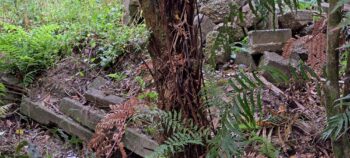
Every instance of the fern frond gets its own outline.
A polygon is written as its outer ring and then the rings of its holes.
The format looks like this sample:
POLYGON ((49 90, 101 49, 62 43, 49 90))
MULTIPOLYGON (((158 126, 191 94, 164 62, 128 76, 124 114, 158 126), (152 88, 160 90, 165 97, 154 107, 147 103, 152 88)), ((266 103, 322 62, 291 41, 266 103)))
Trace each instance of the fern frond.
POLYGON ((322 139, 325 139, 323 140, 330 138, 335 139, 339 139, 342 135, 348 131, 349 131, 350 115, 350 95, 347 95, 347 96, 340 98, 334 101, 334 104, 335 108, 344 109, 345 109, 344 112, 339 113, 329 118, 327 122, 327 126, 324 131, 322 135, 322 139))
POLYGON ((181 113, 175 111, 171 112, 167 112, 161 116, 161 121, 163 125, 166 132, 172 135, 166 139, 151 155, 147 156, 151 158, 155 157, 156 158, 170 155, 184 151, 185 147, 189 145, 204 145, 205 141, 210 133, 208 128, 203 127, 201 128, 195 124, 191 119, 187 119, 183 118, 181 113))

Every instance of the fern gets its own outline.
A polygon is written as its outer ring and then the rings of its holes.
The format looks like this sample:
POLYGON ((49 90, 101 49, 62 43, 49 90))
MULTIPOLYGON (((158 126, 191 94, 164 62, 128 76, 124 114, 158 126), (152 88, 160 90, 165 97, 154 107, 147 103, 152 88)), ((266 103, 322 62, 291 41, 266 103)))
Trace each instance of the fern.
POLYGON ((233 114, 241 125, 240 127, 248 130, 253 129, 257 129, 258 127, 256 123, 256 119, 254 115, 256 112, 261 114, 262 110, 261 90, 264 86, 264 85, 254 72, 250 78, 245 73, 241 72, 234 76, 234 80, 229 80, 229 85, 235 90, 230 94, 234 97, 231 103, 230 102, 233 112, 234 110, 233 114))
POLYGON ((180 112, 179 114, 177 111, 164 113, 161 117, 161 123, 163 124, 165 132, 172 135, 166 139, 151 155, 147 156, 149 158, 156 158, 164 156, 167 156, 184 151, 185 147, 189 145, 204 145, 205 141, 209 134, 209 129, 203 128, 199 128, 196 124, 195 126, 191 119, 184 119, 180 112))
POLYGON ((0 23, 0 52, 2 52, 2 58, 0 58, 0 70, 13 73, 17 75, 21 76, 25 83, 28 84, 32 82, 37 74, 53 65, 55 61, 59 56, 59 52, 64 45, 64 36, 60 34, 56 34, 60 27, 57 25, 46 25, 33 29, 28 32, 21 27, 5 23, 0 23))
POLYGON ((260 153, 261 153, 270 158, 277 158, 279 154, 279 151, 275 148, 271 142, 270 142, 265 138, 258 136, 253 133, 253 137, 250 138, 249 141, 250 144, 256 143, 260 143, 261 144, 260 146, 260 150, 259 148, 260 153))

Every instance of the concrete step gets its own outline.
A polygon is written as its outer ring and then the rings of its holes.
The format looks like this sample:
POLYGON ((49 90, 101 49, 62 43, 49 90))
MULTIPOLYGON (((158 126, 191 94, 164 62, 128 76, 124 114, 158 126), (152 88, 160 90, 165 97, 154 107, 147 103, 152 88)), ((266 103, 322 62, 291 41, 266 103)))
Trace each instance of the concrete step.
POLYGON ((90 88, 85 94, 85 99, 86 97, 87 101, 93 104, 97 107, 104 108, 108 108, 110 104, 111 105, 114 105, 119 104, 125 101, 123 98, 113 95, 105 94, 103 91, 92 88, 90 88))

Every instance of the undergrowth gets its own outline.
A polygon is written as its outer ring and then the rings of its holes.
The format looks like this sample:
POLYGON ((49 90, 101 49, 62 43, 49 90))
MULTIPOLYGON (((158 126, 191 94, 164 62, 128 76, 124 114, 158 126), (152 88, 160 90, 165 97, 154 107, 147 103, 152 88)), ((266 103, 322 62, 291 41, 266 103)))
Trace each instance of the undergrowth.
POLYGON ((121 0, 114 1, 108 0, 86 0, 82 1, 72 0, 38 0, 34 1, 20 0, 14 1, 0 0, 0 13, 0 46, 1 60, 0 67, 21 77, 27 84, 31 82, 37 74, 53 65, 58 59, 72 52, 80 54, 85 57, 90 64, 100 66, 106 68, 114 65, 117 58, 127 52, 141 50, 145 43, 146 38, 148 34, 144 24, 131 24, 127 26, 122 23, 124 8, 121 0))
POLYGON ((46 25, 33 29, 29 32, 25 30, 21 27, 5 23, 0 23, 0 51, 2 56, 0 59, 0 71, 13 73, 19 75, 23 80, 26 85, 32 82, 37 74, 53 65, 56 60, 58 59, 61 48, 65 45, 64 40, 66 37, 61 34, 57 34, 57 31, 61 28, 57 25, 46 25))

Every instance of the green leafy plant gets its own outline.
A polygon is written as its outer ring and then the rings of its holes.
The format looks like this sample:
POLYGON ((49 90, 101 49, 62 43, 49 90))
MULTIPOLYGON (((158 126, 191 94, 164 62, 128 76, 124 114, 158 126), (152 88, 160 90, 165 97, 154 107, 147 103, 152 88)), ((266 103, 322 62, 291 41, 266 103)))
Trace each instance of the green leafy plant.
POLYGON ((127 77, 124 73, 118 72, 110 74, 106 75, 115 81, 119 81, 123 80, 127 77))
POLYGON ((152 92, 145 92, 138 96, 140 97, 137 98, 141 99, 145 99, 153 102, 157 102, 158 98, 158 93, 154 91, 150 91, 152 92))
POLYGON ((65 36, 56 32, 61 28, 57 25, 45 25, 34 29, 28 32, 21 27, 5 23, 0 23, 0 52, 2 52, 2 56, 0 59, 0 70, 7 72, 14 73, 22 78, 24 83, 27 84, 31 83, 36 75, 45 70, 53 65, 55 61, 59 58, 59 52, 64 44, 63 40, 65 36))
POLYGON ((182 113, 172 112, 168 112, 164 113, 161 117, 161 123, 164 128, 164 132, 170 134, 171 136, 166 139, 163 144, 162 144, 150 155, 146 157, 152 158, 165 157, 166 157, 180 152, 184 150, 185 147, 192 144, 192 145, 196 144, 197 145, 204 145, 205 138, 209 135, 208 134, 209 129, 200 128, 194 124, 192 120, 188 120, 183 118, 181 114, 182 113))
POLYGON ((146 88, 146 84, 144 80, 141 78, 143 77, 137 76, 135 79, 138 84, 141 88, 141 90, 142 90, 146 88))
POLYGON ((334 139, 338 139, 345 133, 349 130, 350 114, 350 95, 348 95, 346 96, 335 100, 334 105, 336 108, 341 109, 345 109, 344 112, 339 113, 329 118, 327 122, 327 125, 322 135, 322 137, 324 140, 330 138, 334 139))

